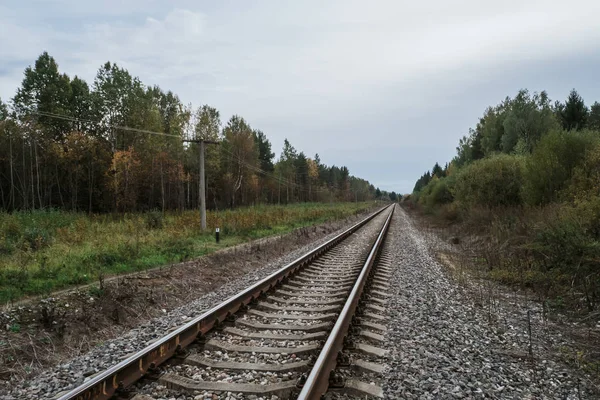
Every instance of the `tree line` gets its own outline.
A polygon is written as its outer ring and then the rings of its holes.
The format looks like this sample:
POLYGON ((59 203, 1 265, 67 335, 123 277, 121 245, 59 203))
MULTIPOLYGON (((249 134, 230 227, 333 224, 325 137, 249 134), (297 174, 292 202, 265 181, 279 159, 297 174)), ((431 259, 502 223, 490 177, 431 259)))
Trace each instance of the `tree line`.
POLYGON ((500 154, 523 156, 532 154, 542 138, 551 133, 564 132, 578 132, 593 131, 600 132, 600 103, 596 100, 588 109, 584 100, 574 88, 564 102, 557 101, 552 103, 546 91, 531 94, 528 90, 523 89, 513 98, 508 97, 496 106, 488 107, 474 128, 470 128, 469 133, 461 138, 457 147, 457 155, 442 168, 439 163, 435 164, 431 171, 427 171, 416 181, 413 192, 418 194, 434 177, 442 178, 474 161, 500 154))
POLYGON ((473 129, 459 141, 456 156, 443 167, 438 163, 417 180, 409 203, 448 223, 457 223, 468 234, 474 233, 486 242, 475 250, 488 268, 492 277, 533 287, 545 297, 567 295, 579 307, 583 304, 591 312, 600 302, 600 102, 588 107, 574 88, 565 101, 552 103, 545 92, 531 94, 525 90, 493 107, 488 107, 473 129))
POLYGON ((329 166, 322 162, 317 153, 313 158, 296 149, 286 138, 280 157, 276 160, 269 140, 263 131, 253 128, 242 116, 234 115, 223 125, 219 110, 207 105, 196 107, 182 104, 177 95, 156 86, 147 86, 119 65, 109 62, 100 67, 92 84, 76 76, 72 78, 61 72, 54 58, 44 51, 33 65, 25 69, 23 80, 14 97, 7 103, 0 101, 0 208, 4 210, 55 208, 93 212, 190 209, 197 207, 199 202, 199 143, 183 141, 200 139, 218 141, 219 145, 206 145, 207 204, 209 208, 221 208, 262 203, 364 201, 388 195, 365 180, 351 175, 347 167, 329 166))

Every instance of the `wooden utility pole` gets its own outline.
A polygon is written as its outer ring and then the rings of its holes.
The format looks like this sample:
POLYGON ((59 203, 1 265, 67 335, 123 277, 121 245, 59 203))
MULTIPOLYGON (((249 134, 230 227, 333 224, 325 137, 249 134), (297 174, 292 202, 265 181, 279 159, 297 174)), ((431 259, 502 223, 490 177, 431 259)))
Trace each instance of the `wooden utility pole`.
POLYGON ((197 140, 184 140, 184 142, 199 143, 199 174, 200 172, 199 181, 199 203, 201 222, 201 227, 202 231, 206 231, 206 205, 205 190, 206 186, 205 179, 205 143, 210 144, 217 144, 220 142, 201 139, 197 140))

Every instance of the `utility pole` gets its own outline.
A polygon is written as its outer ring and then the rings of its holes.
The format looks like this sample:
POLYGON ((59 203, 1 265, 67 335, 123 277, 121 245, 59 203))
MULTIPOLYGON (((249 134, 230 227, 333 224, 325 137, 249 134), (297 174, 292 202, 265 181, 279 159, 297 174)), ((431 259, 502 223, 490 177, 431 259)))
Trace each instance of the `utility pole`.
POLYGON ((184 142, 199 143, 199 167, 200 171, 199 184, 199 203, 201 222, 201 227, 202 231, 206 231, 206 206, 205 189, 206 185, 205 180, 205 143, 210 144, 217 144, 220 142, 201 139, 197 140, 184 140, 184 142))

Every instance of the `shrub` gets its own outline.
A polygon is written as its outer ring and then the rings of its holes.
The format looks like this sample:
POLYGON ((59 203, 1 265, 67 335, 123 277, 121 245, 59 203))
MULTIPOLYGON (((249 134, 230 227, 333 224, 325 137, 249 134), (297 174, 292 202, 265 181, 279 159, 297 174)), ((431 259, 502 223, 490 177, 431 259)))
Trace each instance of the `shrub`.
POLYGON ((596 145, 587 151, 583 159, 573 171, 573 175, 569 187, 565 189, 565 194, 576 202, 579 202, 600 197, 600 136, 596 145))
POLYGON ((430 210, 436 206, 451 203, 453 200, 453 196, 451 192, 451 188, 454 183, 454 178, 440 178, 434 177, 420 192, 418 198, 419 203, 423 205, 430 210))
POLYGON ((570 276, 571 286, 576 287, 583 292, 589 311, 593 310, 600 297, 600 285, 598 265, 600 258, 600 242, 589 235, 586 222, 571 215, 567 215, 555 220, 548 221, 539 231, 531 247, 539 254, 538 258, 546 271, 556 270, 563 274, 570 276))
POLYGON ((523 197, 528 203, 534 205, 542 205, 558 200, 559 194, 568 184, 574 169, 582 160, 586 152, 593 144, 594 140, 599 140, 588 132, 576 132, 554 131, 545 136, 541 139, 531 155, 527 160, 524 175, 523 197))
POLYGON ((522 203, 521 190, 523 179, 523 158, 519 156, 502 154, 472 162, 457 173, 453 191, 454 198, 464 206, 470 207, 477 206, 483 206, 487 207, 519 205, 522 203))

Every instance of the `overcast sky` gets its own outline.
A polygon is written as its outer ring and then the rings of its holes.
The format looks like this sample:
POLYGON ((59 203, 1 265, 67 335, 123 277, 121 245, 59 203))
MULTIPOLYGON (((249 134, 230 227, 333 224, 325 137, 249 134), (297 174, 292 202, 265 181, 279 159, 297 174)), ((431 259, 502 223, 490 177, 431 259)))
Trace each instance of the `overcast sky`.
POLYGON ((13 96, 22 79, 23 70, 45 50, 55 57, 62 72, 82 77, 91 84, 99 66, 109 60, 121 64, 145 83, 176 92, 184 103, 209 104, 219 109, 225 122, 233 113, 245 117, 252 126, 266 132, 278 154, 285 138, 312 158, 318 152, 325 163, 348 166, 352 174, 367 179, 383 189, 410 193, 416 179, 437 161, 446 162, 454 156, 457 140, 473 126, 486 108, 525 87, 533 91, 547 90, 552 99, 564 100, 571 88, 576 87, 588 104, 600 98, 600 0, 543 1, 509 0, 491 2, 479 0, 382 1, 346 0, 182 1, 122 0, 86 1, 57 0, 53 1, 3 0, 0 4, 0 97, 5 101, 13 96))

